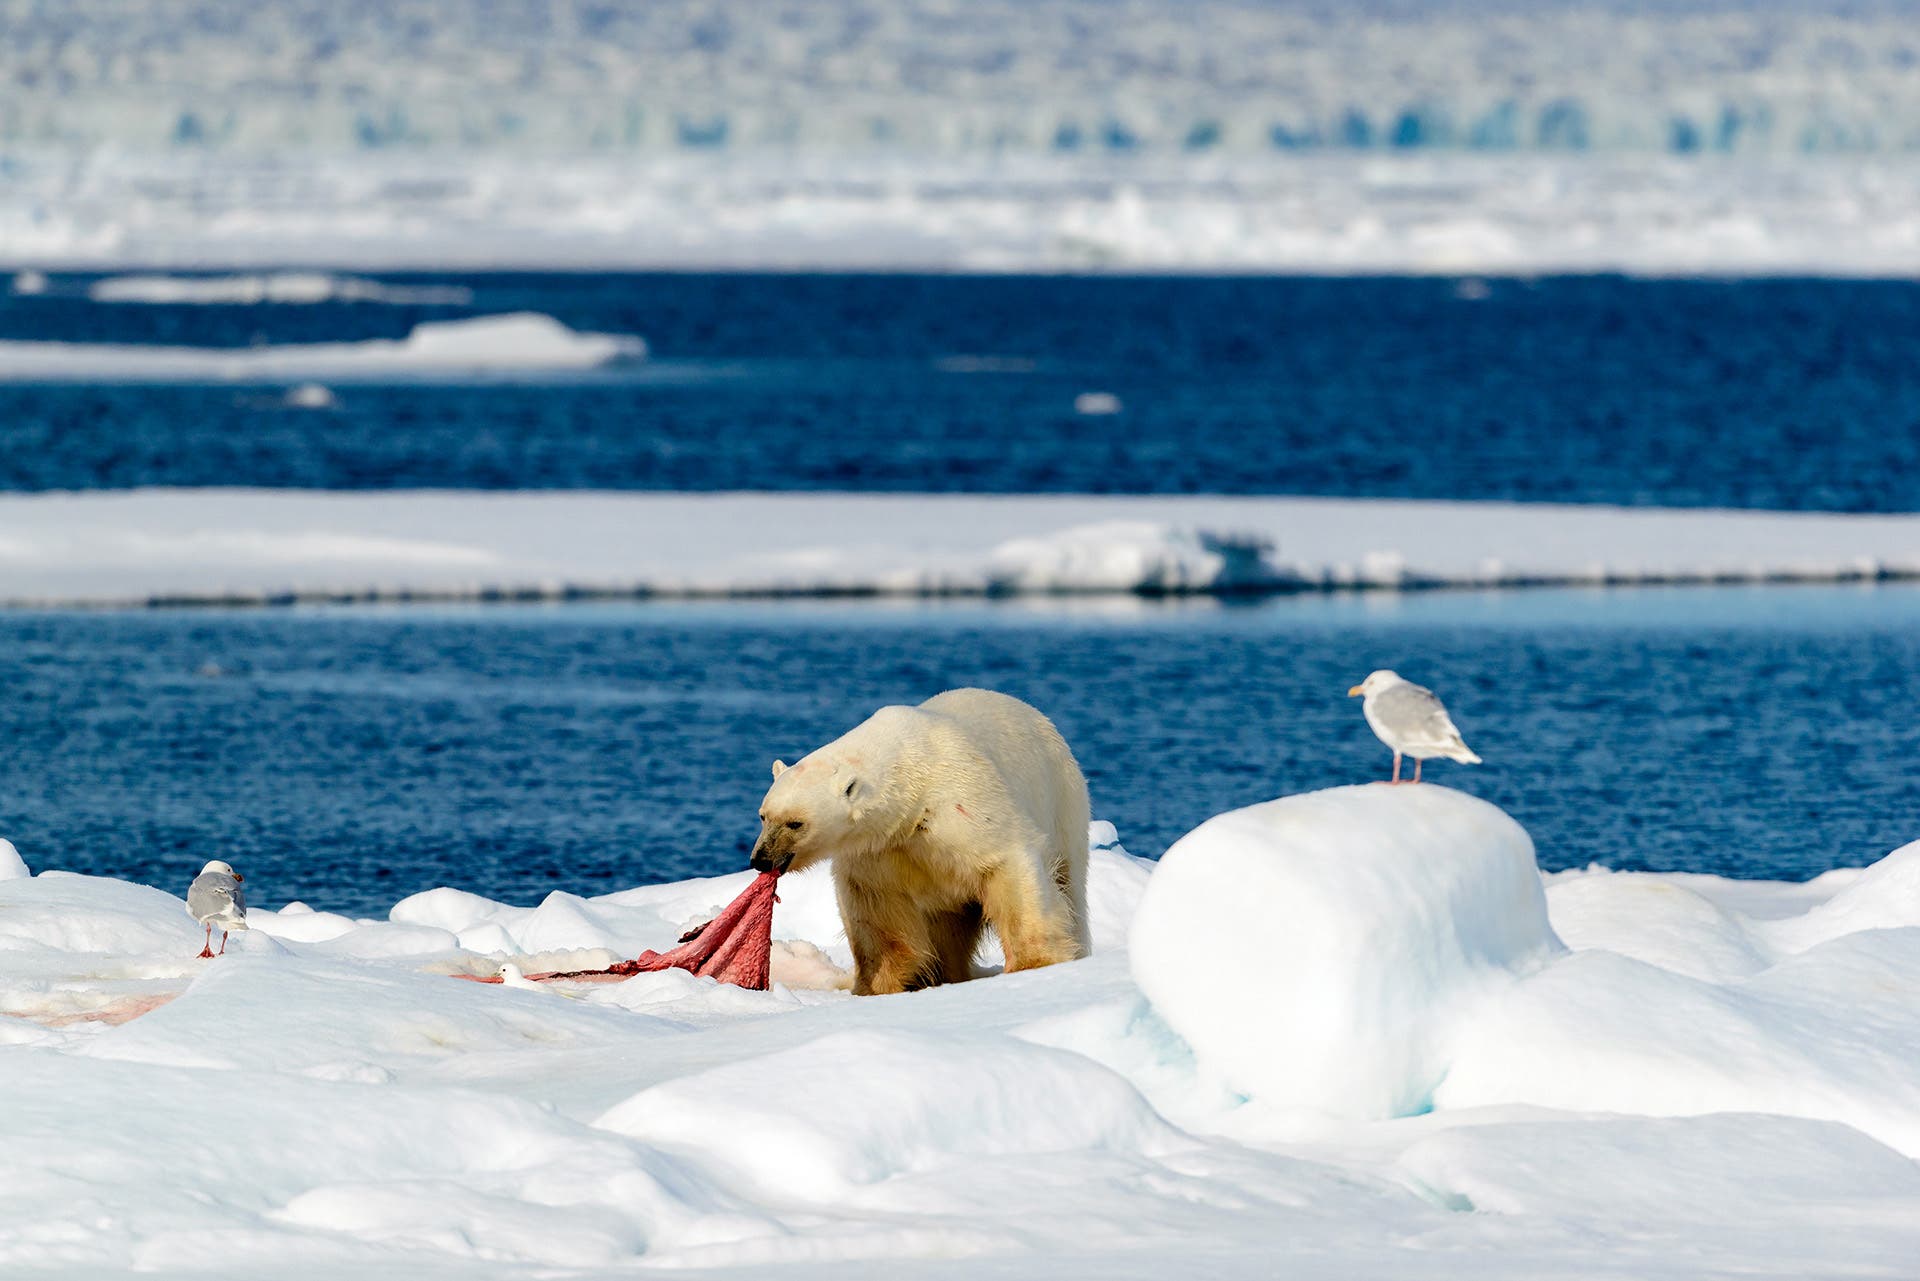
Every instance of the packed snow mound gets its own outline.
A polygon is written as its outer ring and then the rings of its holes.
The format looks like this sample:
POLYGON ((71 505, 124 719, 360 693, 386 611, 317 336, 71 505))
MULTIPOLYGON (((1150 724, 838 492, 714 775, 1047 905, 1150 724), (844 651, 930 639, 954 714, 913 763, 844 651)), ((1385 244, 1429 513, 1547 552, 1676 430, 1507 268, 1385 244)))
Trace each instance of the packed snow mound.
POLYGON ((1353 1119, 1400 1116, 1427 1110, 1450 1065, 1456 1027, 1482 1003, 1561 949, 1550 926, 1531 839, 1509 816, 1485 802, 1437 785, 1393 786, 1366 784, 1288 797, 1218 815, 1181 839, 1164 856, 1139 906, 1131 934, 1133 976, 1162 1019, 1190 1044, 1202 1069, 1218 1075, 1228 1087, 1268 1106, 1305 1109, 1353 1119))
POLYGON ((864 1031, 834 1034, 788 1050, 653 1086, 607 1111, 598 1126, 677 1151, 696 1152, 719 1172, 743 1173, 764 1192, 830 1202, 861 1186, 935 1167, 956 1157, 988 1157, 1094 1149, 1125 1152, 1165 1151, 1182 1141, 1124 1078, 1083 1056, 1007 1038, 864 1031))
POLYGON ((1597 947, 1566 954, 1497 995, 1456 1028, 1451 1070, 1433 1096, 1436 1107, 1455 1110, 1501 1104, 1527 1104, 1571 1111, 1673 1116, 1745 1111, 1841 1122, 1911 1156, 1920 1156, 1920 1009, 1911 978, 1920 971, 1920 928, 1864 929, 1820 944, 1749 976, 1712 981, 1597 947))
POLYGON ((1794 1222, 1802 1228, 1831 1225, 1836 1205, 1846 1201, 1920 1197, 1920 1166, 1854 1130, 1833 1123, 1746 1114, 1726 1114, 1688 1120, 1629 1118, 1535 1120, 1452 1127, 1416 1142, 1400 1157, 1399 1167, 1457 1209, 1509 1216, 1536 1215, 1569 1205, 1605 1200, 1641 1223, 1726 1221, 1746 1229, 1761 1219, 1794 1222), (1778 1161, 1779 1153, 1800 1153, 1792 1163, 1778 1161))
POLYGON ((1869 868, 1830 899, 1801 916, 1764 926, 1768 937, 1781 949, 1798 952, 1861 930, 1920 928, 1920 842, 1911 843, 1894 851, 1869 868))
POLYGON ((275 272, 208 276, 134 275, 105 278, 94 282, 86 289, 89 300, 106 303, 232 305, 282 304, 307 305, 329 302, 359 302, 392 305, 469 305, 474 292, 466 286, 436 285, 392 285, 371 279, 314 272, 275 272))
POLYGON ((0 380, 177 381, 264 381, 324 378, 346 380, 520 374, 588 369, 646 356, 646 342, 635 336, 575 332, 552 317, 535 313, 512 314, 420 323, 404 338, 344 342, 272 345, 245 349, 0 340, 0 380))
POLYGON ((11 841, 0 837, 0 880, 23 879, 31 876, 30 870, 15 846, 11 841))

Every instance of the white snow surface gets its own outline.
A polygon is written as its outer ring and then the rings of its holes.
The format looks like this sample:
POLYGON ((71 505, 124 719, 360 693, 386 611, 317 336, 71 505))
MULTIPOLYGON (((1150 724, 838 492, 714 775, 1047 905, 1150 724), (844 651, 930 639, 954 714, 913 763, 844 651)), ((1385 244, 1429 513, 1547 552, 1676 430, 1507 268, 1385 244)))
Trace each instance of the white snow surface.
POLYGON ((535 312, 417 323, 405 338, 233 348, 0 340, 0 381, 273 381, 290 378, 377 378, 588 369, 646 355, 646 344, 638 336, 578 333, 552 318, 535 312))
POLYGON ((860 594, 904 596, 1742 582, 1859 581, 1920 576, 1920 517, 1274 497, 1021 496, 391 491, 151 490, 0 495, 0 604, 523 597, 557 598, 578 594, 713 596, 860 594))
MULTIPOLYGON (((1356 785, 1216 817, 1181 842, 1160 868, 1125 854, 1108 824, 1094 824, 1092 959, 1011 976, 992 973, 965 985, 882 999, 784 983, 755 994, 675 971, 538 992, 450 978, 659 948, 745 887, 751 872, 515 907, 449 887, 411 896, 382 920, 356 920, 297 903, 249 913, 254 929, 209 963, 178 897, 140 885, 50 871, 0 884, 0 1272, 50 1277, 267 1271, 276 1276, 581 1277, 648 1265, 746 1275, 958 1275, 1500 1278, 1909 1276, 1920 1242, 1920 1006, 1909 998, 1920 955, 1920 845, 1801 886, 1601 871, 1536 875, 1525 833, 1492 806, 1432 785, 1356 785), (1232 1089, 1218 1070, 1244 1048, 1275 1062, 1232 1089), (1192 1021, 1197 1006, 1235 1010, 1233 1023, 1192 1021), (1339 1088, 1343 1071, 1403 1088, 1339 1088)), ((775 938, 834 965, 848 960, 828 879, 809 873, 782 882, 775 938)))

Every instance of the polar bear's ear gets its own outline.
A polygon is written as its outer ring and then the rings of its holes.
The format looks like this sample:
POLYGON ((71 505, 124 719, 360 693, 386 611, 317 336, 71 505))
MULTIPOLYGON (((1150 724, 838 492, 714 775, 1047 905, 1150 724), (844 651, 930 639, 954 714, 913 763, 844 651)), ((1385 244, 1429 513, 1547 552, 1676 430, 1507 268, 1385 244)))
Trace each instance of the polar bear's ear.
POLYGON ((778 779, 788 768, 784 761, 776 759, 772 764, 771 771, 773 779, 778 779))

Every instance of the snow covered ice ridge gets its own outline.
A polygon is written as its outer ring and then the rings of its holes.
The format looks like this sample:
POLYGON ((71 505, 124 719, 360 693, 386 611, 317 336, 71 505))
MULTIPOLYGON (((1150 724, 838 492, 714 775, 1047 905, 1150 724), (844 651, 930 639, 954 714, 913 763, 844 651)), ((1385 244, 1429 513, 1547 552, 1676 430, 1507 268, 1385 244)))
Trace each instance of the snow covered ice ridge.
POLYGON ((172 894, 116 880, 0 869, 0 1270, 52 1277, 203 1270, 212 1247, 224 1269, 302 1278, 399 1269, 417 1277, 591 1276, 635 1261, 743 1275, 855 1265, 940 1277, 984 1266, 1062 1277, 1245 1276, 1476 1278, 1908 1276, 1920 1242, 1920 1015, 1908 981, 1920 963, 1920 844, 1802 885, 1603 871, 1538 875, 1525 831, 1485 802, 1430 784, 1351 787, 1283 799, 1211 819, 1153 865, 1126 855, 1109 824, 1094 824, 1091 960, 900 997, 854 999, 831 984, 848 957, 827 877, 789 877, 774 921, 788 978, 757 994, 671 971, 556 993, 456 982, 446 976, 660 948, 742 889, 751 873, 513 907, 449 888, 406 898, 383 920, 355 920, 296 904, 258 910, 225 959, 201 963, 197 930, 172 894))
POLYGON ((1036 596, 1112 593, 1189 594, 1454 587, 1870 581, 1920 578, 1920 517, 1274 497, 990 496, 808 493, 736 494, 158 489, 137 491, 0 495, 0 604, 78 605, 408 599, 563 599, 571 597, 1036 596))

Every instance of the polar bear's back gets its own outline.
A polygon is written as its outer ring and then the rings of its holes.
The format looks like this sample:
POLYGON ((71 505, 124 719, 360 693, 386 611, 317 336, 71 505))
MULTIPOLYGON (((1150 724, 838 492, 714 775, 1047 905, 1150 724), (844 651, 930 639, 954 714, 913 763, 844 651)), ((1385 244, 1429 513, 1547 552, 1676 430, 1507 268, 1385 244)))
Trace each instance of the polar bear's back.
POLYGON ((963 739, 972 752, 992 763, 1013 798, 1030 818, 1051 829, 1067 848, 1083 847, 1091 808, 1084 776, 1068 745, 1050 719, 1029 704, 1002 693, 973 687, 947 691, 923 702, 916 710, 944 722, 943 729, 963 739))
POLYGON ((1050 719, 1030 705, 1009 695, 980 688, 961 688, 944 692, 921 703, 916 710, 941 718, 973 748, 1001 766, 1009 775, 1045 779, 1051 792, 1062 763, 1070 765, 1076 778, 1081 772, 1068 746, 1050 719))

